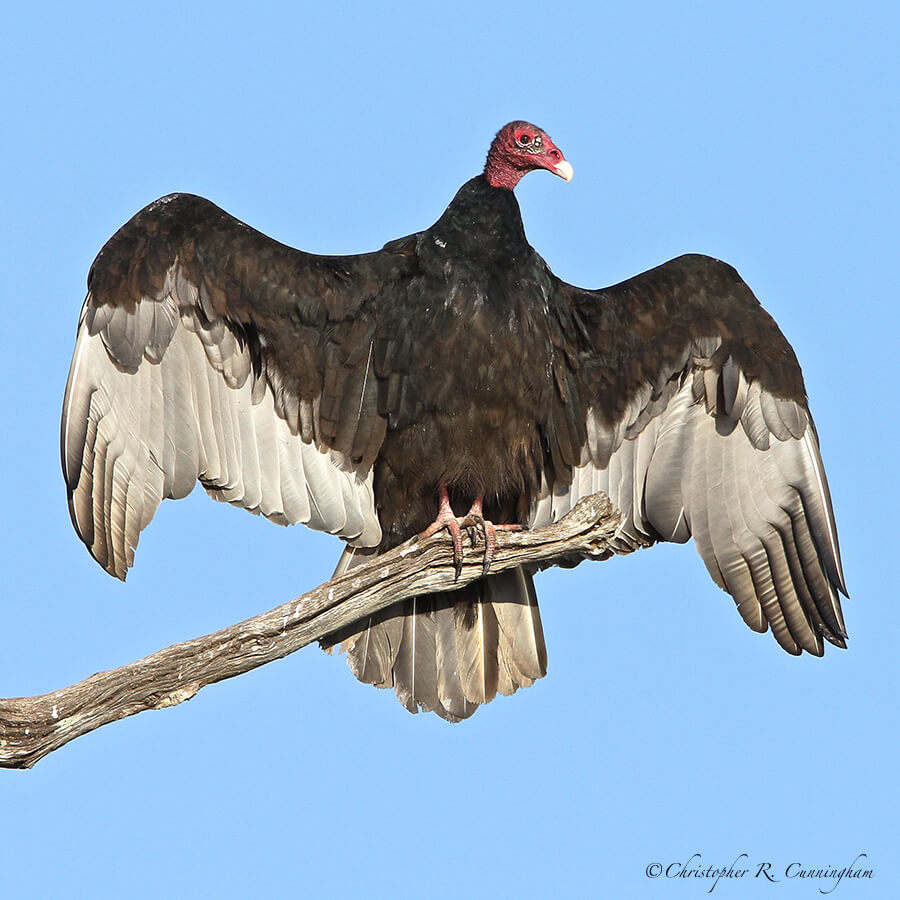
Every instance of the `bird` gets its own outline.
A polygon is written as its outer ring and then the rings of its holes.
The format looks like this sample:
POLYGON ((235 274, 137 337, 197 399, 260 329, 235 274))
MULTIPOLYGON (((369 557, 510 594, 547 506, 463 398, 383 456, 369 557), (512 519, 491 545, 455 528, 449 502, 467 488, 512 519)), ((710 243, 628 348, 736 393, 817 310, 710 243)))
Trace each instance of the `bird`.
POLYGON ((301 523, 344 539, 337 575, 410 539, 448 529, 459 562, 462 533, 473 527, 485 541, 484 577, 456 591, 426 594, 397 602, 323 640, 325 650, 341 649, 358 680, 393 690, 409 712, 430 711, 453 723, 466 719, 491 699, 532 685, 547 672, 547 652, 531 568, 489 571, 497 530, 540 527, 561 517, 585 496, 604 491, 622 516, 612 543, 616 553, 692 538, 713 581, 732 596, 741 617, 756 633, 769 631, 787 653, 823 655, 826 642, 844 649, 847 636, 839 595, 847 596, 833 508, 800 365, 787 339, 733 267, 708 255, 686 254, 608 288, 584 289, 560 280, 528 242, 514 189, 525 174, 542 169, 570 182, 574 168, 545 130, 525 121, 513 121, 495 134, 482 172, 463 185, 434 225, 365 254, 332 256, 308 254, 265 236, 199 196, 176 192, 145 206, 107 241, 91 266, 61 416, 61 455, 71 521, 92 556, 109 573, 124 581, 140 537, 162 500, 184 498, 198 481, 211 496, 283 524, 301 523))

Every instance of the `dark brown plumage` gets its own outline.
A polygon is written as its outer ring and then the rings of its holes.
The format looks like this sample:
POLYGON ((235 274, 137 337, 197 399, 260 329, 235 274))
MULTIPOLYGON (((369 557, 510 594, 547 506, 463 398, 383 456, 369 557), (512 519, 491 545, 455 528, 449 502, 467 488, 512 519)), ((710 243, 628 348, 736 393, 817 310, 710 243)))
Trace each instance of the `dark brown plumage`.
MULTIPOLYGON (((270 240, 198 196, 175 194, 147 206, 112 237, 93 264, 63 411, 62 454, 73 522, 93 556, 111 573, 124 578, 140 534, 163 498, 186 496, 198 479, 211 494, 282 523, 304 522, 348 541, 339 570, 425 530, 435 518, 443 485, 457 514, 482 498, 489 521, 536 526, 562 515, 582 496, 603 489, 625 516, 616 541, 621 553, 662 540, 694 540, 714 580, 732 594, 751 628, 772 631, 786 651, 822 654, 825 640, 844 647, 845 631, 837 592, 845 590, 831 505, 799 366, 788 342, 732 267, 707 257, 686 255, 613 287, 591 292, 560 282, 526 240, 513 188, 525 172, 542 167, 570 180, 572 169, 544 131, 517 121, 497 134, 483 174, 466 183, 434 226, 365 255, 326 257, 306 254, 270 240)), ((333 638, 345 649, 357 678, 394 688, 405 705, 458 720, 495 695, 529 685, 546 673, 546 650, 530 572, 520 570, 488 577, 462 591, 407 600, 333 638)))

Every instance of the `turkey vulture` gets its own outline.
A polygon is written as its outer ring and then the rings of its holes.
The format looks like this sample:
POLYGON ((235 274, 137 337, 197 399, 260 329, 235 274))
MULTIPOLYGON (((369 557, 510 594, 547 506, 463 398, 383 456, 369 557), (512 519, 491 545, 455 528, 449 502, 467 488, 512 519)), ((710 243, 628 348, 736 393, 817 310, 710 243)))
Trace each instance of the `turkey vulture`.
MULTIPOLYGON (((566 513, 581 497, 604 490, 623 515, 614 548, 623 553, 661 541, 694 541, 714 581, 732 595, 744 621, 757 632, 771 631, 786 652, 823 655, 825 641, 844 648, 846 634, 838 592, 846 593, 830 496, 799 365, 791 346, 732 266, 706 256, 687 254, 609 288, 588 291, 560 281, 527 241, 513 188, 527 172, 543 168, 570 181, 573 168, 543 130, 519 120, 499 130, 482 173, 464 184, 432 228, 389 242, 380 251, 350 256, 314 256, 273 241, 197 195, 171 194, 142 209, 107 242, 91 266, 63 408, 60 448, 72 522, 92 555, 109 573, 124 580, 140 536, 162 499, 185 497, 198 479, 209 494, 285 525, 301 522, 346 540, 338 572, 420 533, 479 523, 489 549, 495 527, 541 526, 566 513)), ((357 679, 393 688, 404 706, 459 721, 499 693, 509 694, 545 675, 547 656, 531 571, 520 569, 487 576, 456 592, 421 596, 395 604, 329 639, 342 646, 357 679)))

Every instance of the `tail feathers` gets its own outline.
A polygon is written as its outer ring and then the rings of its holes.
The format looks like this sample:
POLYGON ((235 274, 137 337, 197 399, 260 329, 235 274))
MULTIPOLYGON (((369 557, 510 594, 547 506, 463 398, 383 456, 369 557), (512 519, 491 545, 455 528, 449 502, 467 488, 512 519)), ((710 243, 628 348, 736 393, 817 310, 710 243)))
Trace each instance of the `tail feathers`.
MULTIPOLYGON (((393 666, 393 680, 398 699, 410 712, 417 712, 417 702, 426 712, 443 708, 438 696, 436 663, 435 622, 429 596, 411 598, 405 603, 406 613, 402 618, 402 635, 396 659, 393 666)), ((367 631, 379 630, 371 626, 367 631)), ((357 655, 348 650, 348 656, 357 655)))
MULTIPOLYGON (((506 696, 546 675, 547 655, 532 576, 520 568, 491 576, 451 593, 428 594, 397 603, 323 640, 323 648, 329 651, 339 643, 356 678, 381 688, 393 686, 401 703, 411 712, 431 711, 454 723, 472 715, 480 704, 489 702, 498 692, 506 696)), ((374 552, 347 548, 335 574, 343 574, 374 552)))
MULTIPOLYGON (((488 599, 492 604, 497 616, 499 628, 499 657, 501 664, 500 693, 507 695, 514 693, 518 687, 528 687, 547 673, 547 654, 536 594, 531 574, 518 567, 507 574, 516 579, 515 589, 520 597, 526 599, 515 602, 505 602, 491 595, 497 589, 491 578, 486 580, 488 599)), ((512 595, 512 587, 505 589, 512 595)))
POLYGON ((476 582, 470 589, 465 588, 460 592, 467 595, 459 599, 453 594, 448 595, 457 605, 446 611, 454 617, 457 634, 457 665, 461 687, 465 698, 476 704, 488 703, 496 694, 499 682, 499 658, 500 641, 497 614, 492 603, 487 600, 488 595, 495 592, 489 590, 486 584, 476 582))

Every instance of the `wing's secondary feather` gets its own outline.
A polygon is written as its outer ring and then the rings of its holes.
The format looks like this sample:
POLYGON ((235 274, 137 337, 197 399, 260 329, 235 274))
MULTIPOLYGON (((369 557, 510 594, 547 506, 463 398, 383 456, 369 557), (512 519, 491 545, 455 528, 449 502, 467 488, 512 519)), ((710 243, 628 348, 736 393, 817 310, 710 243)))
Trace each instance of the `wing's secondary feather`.
MULTIPOLYGON (((304 442, 277 413, 270 386, 253 402, 254 384, 247 364, 231 364, 233 387, 211 363, 203 342, 192 329, 178 326, 157 363, 146 358, 131 371, 118 366, 110 355, 105 341, 82 324, 65 399, 62 436, 64 467, 74 525, 99 563, 121 579, 131 564, 138 537, 163 499, 184 497, 199 479, 210 495, 284 524, 301 522, 349 539, 376 544, 381 536, 372 495, 371 473, 355 471, 342 454, 304 442)), ((231 356, 249 352, 231 343, 231 356)))

